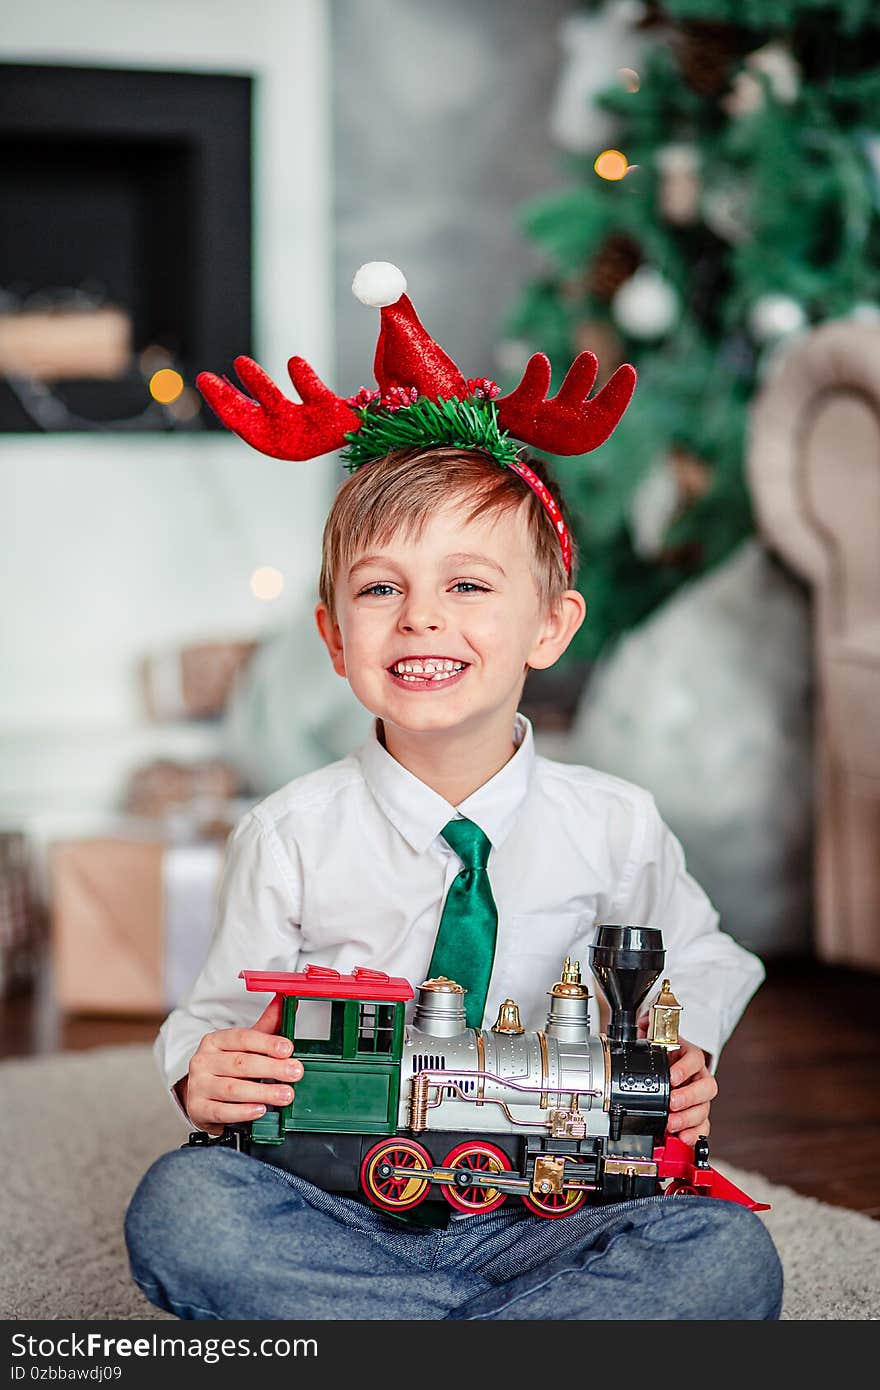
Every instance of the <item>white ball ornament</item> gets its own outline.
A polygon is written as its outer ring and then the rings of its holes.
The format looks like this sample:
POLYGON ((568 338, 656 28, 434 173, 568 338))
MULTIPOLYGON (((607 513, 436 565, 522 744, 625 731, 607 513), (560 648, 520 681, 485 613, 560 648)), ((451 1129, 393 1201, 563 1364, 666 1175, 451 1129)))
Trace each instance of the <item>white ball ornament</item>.
POLYGON ((752 335, 758 342, 769 343, 798 332, 805 327, 807 320, 805 312, 801 304, 790 296, 779 293, 769 293, 760 297, 753 305, 749 314, 749 325, 752 335))
POLYGON ((662 337, 672 329, 678 318, 680 310, 679 296, 673 285, 655 269, 649 266, 641 266, 616 292, 611 302, 611 313, 619 328, 631 337, 639 339, 650 339, 662 337))
POLYGON ((396 266, 386 261, 364 263, 357 271, 352 282, 352 290, 357 299, 365 305, 377 308, 387 307, 397 302, 407 289, 407 281, 402 271, 396 266))

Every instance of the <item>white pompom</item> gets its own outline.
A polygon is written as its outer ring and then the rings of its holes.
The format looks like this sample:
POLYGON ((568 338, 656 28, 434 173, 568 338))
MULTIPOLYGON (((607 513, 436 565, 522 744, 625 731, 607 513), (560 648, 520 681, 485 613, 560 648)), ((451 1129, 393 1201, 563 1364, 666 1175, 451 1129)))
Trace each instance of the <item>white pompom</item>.
POLYGON ((391 263, 379 261, 366 263, 357 270, 353 279, 352 288, 354 295, 365 305, 378 308, 389 306, 397 302, 406 291, 407 281, 402 271, 391 263))

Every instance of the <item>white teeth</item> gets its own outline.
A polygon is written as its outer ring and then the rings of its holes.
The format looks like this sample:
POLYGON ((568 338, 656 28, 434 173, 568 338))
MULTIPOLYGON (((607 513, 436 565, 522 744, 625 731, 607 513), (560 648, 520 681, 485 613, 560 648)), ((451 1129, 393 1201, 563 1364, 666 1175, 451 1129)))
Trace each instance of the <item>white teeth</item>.
POLYGON ((408 660, 399 662, 390 669, 394 674, 408 682, 424 681, 442 682, 463 671, 468 663, 438 658, 423 660, 408 660))
POLYGON ((402 679, 406 681, 413 682, 419 681, 423 682, 429 680, 435 683, 442 682, 449 679, 454 675, 459 673, 456 671, 444 672, 426 673, 425 675, 407 674, 402 674, 402 679))
POLYGON ((423 679, 428 678, 435 678, 456 673, 464 669, 466 663, 456 662, 450 659, 407 660, 399 662, 391 668, 394 673, 404 678, 415 677, 423 679))

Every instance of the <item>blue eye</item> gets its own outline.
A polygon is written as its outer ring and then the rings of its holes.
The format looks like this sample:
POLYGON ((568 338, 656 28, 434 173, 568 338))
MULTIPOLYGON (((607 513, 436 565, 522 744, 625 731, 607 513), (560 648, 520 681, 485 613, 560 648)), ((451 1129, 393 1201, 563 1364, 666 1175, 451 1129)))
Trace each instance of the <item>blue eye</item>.
MULTIPOLYGON (((385 597, 397 593, 396 586, 386 582, 378 582, 366 587, 358 592, 358 597, 367 596, 385 597)), ((471 581, 456 581, 451 587, 451 591, 467 594, 491 592, 488 588, 471 581)))

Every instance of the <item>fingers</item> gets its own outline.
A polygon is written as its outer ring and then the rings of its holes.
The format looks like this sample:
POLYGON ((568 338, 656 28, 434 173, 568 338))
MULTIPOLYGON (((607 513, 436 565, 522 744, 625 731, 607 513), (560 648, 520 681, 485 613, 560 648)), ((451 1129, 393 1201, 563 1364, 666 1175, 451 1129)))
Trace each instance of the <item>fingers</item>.
POLYGON ((708 1137, 711 1129, 710 1123, 708 1119, 704 1119, 696 1124, 678 1133, 677 1136, 681 1141, 693 1147, 701 1136, 708 1137))
POLYGON ((667 1126, 668 1132, 680 1134, 684 1130, 699 1124, 701 1119, 708 1121, 710 1106, 710 1100, 701 1100, 684 1106, 680 1109, 670 1111, 667 1126))
POLYGON ((266 1111, 266 1103, 228 1103, 210 1099, 197 1098, 190 1106, 188 1113, 192 1121, 200 1128, 206 1129, 209 1133, 218 1134, 222 1132, 222 1126, 247 1123, 260 1118, 266 1111))
POLYGON ((237 1053, 252 1054, 268 1058, 287 1060, 292 1056, 293 1045, 289 1039, 262 1031, 255 1027, 248 1029, 230 1029, 214 1035, 215 1040, 222 1038, 224 1042, 215 1041, 214 1045, 217 1050, 229 1053, 237 1053))
POLYGON ((682 1136, 683 1131, 696 1128, 700 1132, 699 1128, 700 1124, 708 1124, 709 1104, 705 1103, 700 1105, 691 1106, 682 1111, 671 1114, 667 1126, 667 1131, 682 1136))
POLYGON ((299 1080, 303 1073, 303 1065, 297 1058, 268 1058, 262 1054, 244 1052, 214 1051, 197 1064, 209 1076, 265 1080, 276 1080, 280 1082, 294 1082, 299 1080))
POLYGON ((671 1059, 675 1058, 670 1071, 670 1079, 673 1087, 680 1087, 692 1077, 706 1071, 706 1063, 705 1056, 701 1049, 681 1038, 681 1045, 677 1052, 673 1052, 671 1059))
POLYGON ((718 1087, 715 1078, 706 1073, 693 1080, 688 1085, 675 1088, 672 1092, 670 1100, 670 1109, 674 1111, 683 1110, 694 1104, 711 1102, 718 1093, 718 1087))
POLYGON ((702 1133, 708 1135, 710 1127, 708 1118, 711 1102, 719 1092, 715 1077, 708 1072, 705 1054, 695 1045, 682 1038, 680 1048, 672 1054, 674 1061, 670 1071, 672 1090, 667 1132, 675 1135, 685 1143, 693 1145, 702 1133))
POLYGON ((252 1027, 225 1029, 207 1035, 202 1040, 199 1050, 253 1053, 269 1057, 289 1058, 293 1051, 293 1044, 289 1039, 269 1031, 263 1026, 264 1014, 252 1027))
POLYGON ((275 995, 253 1027, 221 1030, 205 1035, 190 1063, 187 1093, 187 1111, 193 1121, 213 1133, 218 1125, 247 1122, 262 1115, 268 1106, 286 1106, 295 1098, 293 1085, 303 1074, 302 1062, 292 1056, 293 1045, 290 1039, 278 1036, 274 1030, 280 1027, 283 997, 275 995))
POLYGON ((206 1035, 190 1063, 190 1078, 196 1077, 200 1083, 207 1077, 269 1078, 288 1081, 300 1079, 303 1072, 302 1063, 291 1055, 292 1043, 287 1039, 262 1033, 254 1029, 229 1029, 206 1035))
MULTIPOLYGON (((199 1103, 203 1109, 207 1106, 225 1108, 230 1111, 236 1108, 245 1107, 252 1111, 259 1109, 261 1114, 269 1104, 277 1107, 289 1105, 294 1100, 295 1088, 291 1085, 225 1076, 210 1076, 204 1078, 196 1087, 199 1103)), ((229 1120, 229 1115, 222 1116, 216 1113, 210 1118, 229 1120)), ((239 1114, 238 1118, 250 1118, 239 1114)))
MULTIPOLYGON (((281 1025, 283 1006, 283 996, 277 992, 253 1026, 253 1030, 273 1035, 278 1033, 281 1025)), ((284 1039, 280 1041, 288 1041, 284 1039)))
POLYGON ((301 1062, 269 1058, 256 1053, 252 1054, 206 1048, 195 1053, 190 1065, 187 1096, 187 1109, 191 1118, 202 1127, 245 1122, 261 1116, 269 1105, 281 1107, 291 1104, 295 1095, 295 1088, 291 1083, 301 1078, 303 1070, 301 1062), (272 1079, 266 1080, 267 1073, 272 1079))

